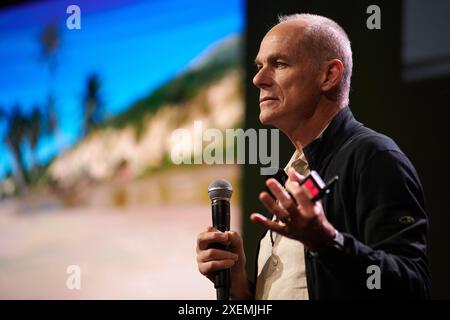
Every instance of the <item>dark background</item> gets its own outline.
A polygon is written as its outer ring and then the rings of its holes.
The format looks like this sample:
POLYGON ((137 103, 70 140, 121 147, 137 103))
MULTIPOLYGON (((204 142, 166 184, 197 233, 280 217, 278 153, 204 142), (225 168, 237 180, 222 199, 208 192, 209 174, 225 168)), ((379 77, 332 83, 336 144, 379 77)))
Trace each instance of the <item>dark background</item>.
MULTIPOLYGON (((414 164, 422 181, 425 192, 426 207, 430 220, 428 250, 431 263, 432 279, 432 298, 450 298, 450 233, 448 229, 450 225, 450 215, 447 208, 446 197, 450 191, 447 182, 449 180, 448 165, 450 161, 447 138, 448 117, 446 116, 450 97, 450 77, 443 72, 436 72, 425 79, 411 79, 409 75, 425 65, 429 64, 438 69, 449 60, 450 56, 440 56, 437 62, 431 59, 414 64, 409 63, 402 57, 402 51, 406 41, 404 33, 406 15, 405 1, 366 1, 362 0, 342 1, 288 1, 284 0, 272 1, 260 1, 248 0, 247 5, 247 33, 246 68, 247 72, 246 115, 246 127, 261 127, 259 120, 258 90, 251 84, 255 69, 253 61, 258 51, 260 42, 270 27, 276 23, 278 14, 301 13, 311 13, 326 16, 338 22, 348 33, 352 46, 354 63, 350 99, 350 106, 355 117, 367 126, 393 138, 414 164), (366 13, 367 6, 377 4, 381 10, 381 30, 369 30, 366 26, 366 20, 371 15, 366 13)), ((258 194, 263 189, 264 178, 259 175, 259 168, 246 165, 243 176, 243 201, 245 246, 248 262, 248 272, 254 276, 253 264, 255 260, 256 246, 263 230, 249 221, 248 217, 252 212, 264 210, 258 199, 258 194)), ((426 32, 435 21, 431 18, 409 21, 410 38, 414 39, 415 31, 426 32)), ((283 137, 280 148, 280 167, 285 166, 294 150, 289 140, 283 137)), ((422 36, 431 40, 437 47, 448 42, 448 38, 439 38, 438 34, 430 33, 422 36)), ((437 11, 448 9, 448 5, 442 1, 431 1, 426 3, 437 11)), ((421 12, 413 12, 413 16, 420 16, 421 12)), ((441 31, 444 26, 435 26, 441 31)))

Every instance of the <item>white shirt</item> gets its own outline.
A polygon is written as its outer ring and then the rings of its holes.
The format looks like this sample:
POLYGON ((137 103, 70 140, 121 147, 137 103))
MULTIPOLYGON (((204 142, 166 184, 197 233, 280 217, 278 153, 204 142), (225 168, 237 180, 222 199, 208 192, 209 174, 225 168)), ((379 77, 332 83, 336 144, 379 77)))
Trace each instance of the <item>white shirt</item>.
MULTIPOLYGON (((260 247, 258 259, 258 272, 256 286, 255 299, 262 300, 269 299, 304 300, 308 300, 308 296, 306 276, 304 256, 304 246, 300 241, 294 240, 277 234, 272 231, 272 236, 274 240, 274 244, 272 247, 271 233, 268 231, 260 243, 260 247)), ((296 151, 285 168, 286 172, 292 165, 300 174, 305 175, 309 174, 308 164, 303 153, 296 151)))

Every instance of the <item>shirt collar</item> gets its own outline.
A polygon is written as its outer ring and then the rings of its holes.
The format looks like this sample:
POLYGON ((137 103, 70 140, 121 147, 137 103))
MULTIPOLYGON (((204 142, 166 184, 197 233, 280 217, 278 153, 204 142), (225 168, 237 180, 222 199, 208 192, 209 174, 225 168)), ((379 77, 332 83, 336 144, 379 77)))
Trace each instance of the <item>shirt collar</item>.
POLYGON ((357 128, 362 126, 362 124, 355 120, 352 113, 348 107, 343 107, 334 117, 330 123, 320 136, 303 148, 303 151, 310 168, 319 171, 327 158, 336 152, 355 131, 357 128))
MULTIPOLYGON (((292 167, 298 172, 303 175, 307 175, 309 173, 309 169, 308 162, 305 155, 303 151, 299 151, 297 148, 288 163, 284 169, 287 174, 287 170, 291 167, 292 167)), ((314 140, 320 137, 328 127, 330 123, 328 123, 324 128, 318 135, 314 140)))

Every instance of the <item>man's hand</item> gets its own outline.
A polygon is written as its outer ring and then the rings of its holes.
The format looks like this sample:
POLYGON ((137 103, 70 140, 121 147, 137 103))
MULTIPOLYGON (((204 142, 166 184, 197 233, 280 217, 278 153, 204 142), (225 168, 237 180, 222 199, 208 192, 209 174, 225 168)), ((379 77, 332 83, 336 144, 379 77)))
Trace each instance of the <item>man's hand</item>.
POLYGON ((303 186, 299 184, 304 177, 296 172, 294 168, 290 168, 288 172, 289 179, 286 183, 286 190, 274 179, 267 179, 266 184, 278 201, 278 204, 268 192, 262 192, 259 197, 261 201, 268 210, 276 216, 278 221, 271 221, 261 214, 255 213, 250 216, 251 220, 265 227, 282 235, 302 242, 308 250, 316 251, 335 236, 336 231, 326 218, 320 201, 313 203, 309 191, 303 186), (289 193, 295 198, 294 202, 289 193))
POLYGON ((197 249, 196 247, 198 268, 201 274, 213 281, 215 272, 221 270, 231 268, 231 280, 230 297, 233 299, 252 299, 252 295, 245 268, 246 258, 244 252, 242 238, 238 233, 231 231, 221 232, 212 227, 208 227, 206 231, 199 234, 197 238, 197 249), (211 248, 212 243, 220 243, 230 247, 230 251, 211 248))

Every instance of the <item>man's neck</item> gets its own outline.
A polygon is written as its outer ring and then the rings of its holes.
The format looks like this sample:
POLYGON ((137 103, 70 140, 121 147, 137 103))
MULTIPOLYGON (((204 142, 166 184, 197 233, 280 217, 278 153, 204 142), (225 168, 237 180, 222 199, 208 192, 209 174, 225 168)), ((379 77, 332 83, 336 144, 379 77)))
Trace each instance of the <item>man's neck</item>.
POLYGON ((300 125, 296 127, 291 131, 285 133, 291 141, 300 152, 303 152, 303 148, 318 137, 329 124, 337 113, 342 109, 336 105, 329 105, 325 107, 318 107, 316 111, 312 117, 306 120, 300 125))

